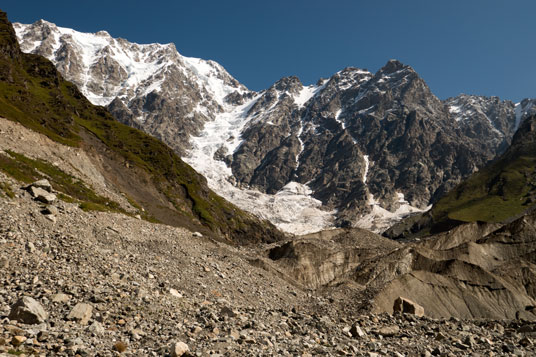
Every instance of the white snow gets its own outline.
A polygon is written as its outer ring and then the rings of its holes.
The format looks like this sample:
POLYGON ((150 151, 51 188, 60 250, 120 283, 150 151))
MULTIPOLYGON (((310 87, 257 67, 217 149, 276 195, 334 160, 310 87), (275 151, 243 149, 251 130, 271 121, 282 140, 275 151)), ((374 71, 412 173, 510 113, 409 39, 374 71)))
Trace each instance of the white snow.
POLYGON ((365 171, 363 175, 363 182, 366 186, 367 181, 367 177, 369 170, 370 164, 369 160, 369 156, 368 155, 364 155, 363 157, 365 161, 365 171))
POLYGON ((524 99, 525 106, 521 103, 516 103, 515 106, 515 121, 514 132, 515 130, 516 132, 520 125, 523 118, 524 117, 530 114, 533 114, 536 108, 535 104, 535 100, 531 100, 525 101, 524 99))
POLYGON ((320 91, 324 88, 328 82, 329 81, 325 81, 322 85, 318 86, 314 85, 304 86, 300 91, 298 94, 293 96, 295 104, 300 108, 304 107, 305 104, 320 91))
POLYGON ((521 103, 516 103, 515 106, 515 119, 514 132, 518 130, 521 121, 523 109, 521 103))
MULTIPOLYGON (((83 33, 49 24, 53 31, 51 41, 54 53, 48 58, 55 61, 55 53, 68 38, 72 38, 82 65, 80 90, 94 104, 107 105, 116 97, 130 100, 162 89, 167 71, 174 66, 193 79, 195 85, 199 86, 201 96, 210 102, 219 104, 221 112, 213 114, 204 102, 199 103, 192 113, 202 113, 211 120, 207 121, 200 135, 191 139, 192 148, 184 160, 206 177, 210 187, 221 196, 240 207, 270 221, 284 231, 297 234, 303 234, 331 228, 336 212, 323 209, 320 201, 312 197, 312 192, 308 185, 291 181, 273 196, 248 188, 239 188, 232 184, 232 171, 225 163, 214 159, 215 152, 223 146, 229 156, 243 143, 240 134, 248 124, 275 109, 278 100, 259 117, 248 117, 247 113, 261 96, 261 93, 242 105, 234 106, 225 103, 224 98, 233 91, 243 92, 246 88, 229 83, 228 79, 232 79, 223 68, 215 62, 180 55, 172 44, 152 44, 142 45, 114 39, 104 32, 95 34, 83 33), (92 84, 92 68, 102 56, 105 51, 128 75, 123 82, 114 87, 104 82, 108 93, 94 92, 92 84)), ((404 200, 403 194, 399 194, 400 207, 394 212, 386 211, 370 194, 368 204, 372 205, 372 213, 354 223, 358 226, 377 231, 408 213, 421 211, 404 200)), ((291 94, 297 107, 302 108, 330 82, 326 80, 319 85, 304 86, 298 93, 291 94)), ((338 89, 343 90, 372 78, 372 73, 356 69, 338 84, 338 89)), ((296 161, 296 168, 299 164, 299 157, 305 148, 300 136, 304 130, 315 130, 314 124, 305 128, 303 123, 297 133, 301 148, 296 161)), ((368 155, 364 155, 365 169, 362 179, 366 186, 370 164, 368 155)), ((17 24, 15 28, 20 39, 30 25, 17 24)), ((335 118, 345 130, 345 123, 340 118, 344 108, 340 108, 335 114, 335 118)), ((36 51, 40 41, 23 46, 28 51, 36 51)), ((142 123, 146 118, 142 112, 136 119, 142 123)), ((358 100, 365 94, 360 91, 354 100, 358 100)), ((277 98, 282 94, 277 92, 277 98)))
POLYGON ((340 115, 342 114, 342 108, 339 108, 335 114, 335 119, 341 126, 343 130, 346 129, 346 126, 343 120, 340 119, 340 115))
POLYGON ((254 99, 241 106, 235 107, 228 107, 226 112, 218 114, 214 121, 207 122, 200 136, 191 139, 192 147, 188 157, 182 158, 189 164, 206 177, 210 188, 231 202, 263 219, 267 219, 284 231, 297 234, 303 234, 317 231, 328 228, 332 225, 335 212, 321 209, 322 203, 311 196, 312 192, 307 185, 291 182, 274 195, 265 194, 257 190, 240 188, 233 185, 229 180, 232 174, 231 169, 224 163, 214 159, 214 154, 222 144, 226 147, 228 154, 232 154, 239 146, 241 142, 240 134, 242 130, 252 118, 246 116, 249 110, 261 96, 257 95, 254 99))
POLYGON ((184 62, 193 73, 197 76, 200 87, 204 87, 211 93, 213 97, 220 105, 224 106, 224 98, 229 94, 237 90, 237 88, 228 85, 219 77, 225 70, 215 62, 191 57, 183 57, 184 62))
MULTIPOLYGON (((95 105, 107 105, 117 97, 125 98, 129 101, 136 97, 145 95, 154 91, 160 91, 165 78, 165 73, 170 66, 175 66, 185 74, 195 78, 198 85, 211 94, 211 100, 215 100, 219 105, 223 105, 225 96, 234 91, 242 92, 244 87, 238 87, 225 83, 225 79, 230 77, 223 67, 214 62, 196 58, 182 56, 176 50, 173 44, 138 44, 112 38, 109 34, 103 31, 96 33, 83 33, 67 28, 59 27, 51 23, 47 23, 52 30, 51 36, 54 40, 53 52, 48 58, 54 62, 56 54, 64 41, 71 41, 67 38, 72 37, 72 44, 77 49, 76 54, 80 57, 82 69, 81 78, 67 78, 77 83, 81 92, 95 105), (127 73, 127 79, 115 87, 105 81, 94 86, 89 85, 96 81, 91 72, 94 65, 102 58, 105 53, 127 73), (105 86, 108 93, 96 92, 91 88, 105 86)), ((16 24, 17 34, 20 41, 31 25, 16 24)), ((28 53, 37 50, 40 40, 33 43, 26 42, 24 47, 28 53)))
POLYGON ((377 200, 375 200, 373 195, 369 193, 368 204, 372 207, 372 211, 357 221, 354 226, 358 227, 368 229, 374 232, 379 233, 388 228, 409 214, 427 211, 433 206, 430 205, 424 209, 420 209, 412 206, 404 199, 404 194, 397 192, 399 207, 395 212, 392 212, 383 208, 377 200))
MULTIPOLYGON (((455 105, 450 105, 448 108, 449 112, 452 114, 458 114, 460 113, 462 109, 461 106, 455 105)), ((459 121, 463 118, 460 116, 456 116, 455 119, 457 121, 459 121)))
POLYGON ((300 137, 303 132, 303 122, 300 123, 300 128, 297 134, 297 137, 300 144, 300 152, 297 154, 296 159, 296 169, 298 169, 299 165, 299 158, 302 153, 303 153, 304 149, 304 144, 301 138, 300 137))

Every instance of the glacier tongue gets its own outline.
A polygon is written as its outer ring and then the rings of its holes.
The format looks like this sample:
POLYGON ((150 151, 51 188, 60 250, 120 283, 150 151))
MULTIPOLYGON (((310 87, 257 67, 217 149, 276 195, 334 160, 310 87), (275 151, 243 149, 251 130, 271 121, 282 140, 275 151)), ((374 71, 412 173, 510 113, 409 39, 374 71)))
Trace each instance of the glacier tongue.
POLYGON ((225 163, 214 158, 215 153, 223 145, 227 154, 232 154, 241 143, 240 134, 251 118, 246 116, 249 110, 261 96, 259 95, 246 103, 237 107, 226 106, 225 111, 216 115, 214 121, 206 123, 201 135, 191 139, 192 148, 188 156, 183 158, 189 164, 206 177, 210 188, 237 206, 271 222, 283 231, 295 234, 304 234, 318 231, 333 226, 335 211, 328 211, 321 209, 322 203, 311 196, 312 192, 308 186, 295 182, 290 182, 274 195, 266 194, 257 190, 240 188, 233 185, 230 181, 232 174, 231 170, 225 163))

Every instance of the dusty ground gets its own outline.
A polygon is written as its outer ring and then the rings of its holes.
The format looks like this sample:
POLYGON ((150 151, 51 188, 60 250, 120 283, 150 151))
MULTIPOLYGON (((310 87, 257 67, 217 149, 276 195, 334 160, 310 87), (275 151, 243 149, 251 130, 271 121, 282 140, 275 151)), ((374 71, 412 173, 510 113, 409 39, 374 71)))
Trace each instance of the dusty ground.
POLYGON ((252 248, 235 248, 197 236, 187 230, 150 223, 118 214, 83 212, 74 205, 61 202, 54 204, 58 211, 55 224, 41 213, 42 205, 18 188, 19 184, 1 175, 1 180, 11 184, 18 198, 0 198, 0 322, 0 353, 9 354, 22 352, 27 355, 110 356, 119 354, 116 344, 121 340, 126 346, 123 356, 167 355, 172 344, 181 341, 188 345, 192 355, 206 356, 213 355, 243 356, 248 355, 385 355, 389 356, 438 355, 531 355, 536 353, 530 337, 535 326, 521 321, 440 319, 407 315, 372 314, 360 315, 340 310, 329 296, 293 285, 279 276, 249 263, 262 259, 252 248), (30 325, 7 319, 12 305, 23 295, 37 300, 50 315, 42 324, 30 325), (78 302, 88 304, 92 309, 88 322, 69 321, 67 317, 78 302), (362 329, 364 336, 354 337, 349 330, 354 324, 362 329), (24 341, 20 346, 15 346, 14 335, 22 336, 24 341))

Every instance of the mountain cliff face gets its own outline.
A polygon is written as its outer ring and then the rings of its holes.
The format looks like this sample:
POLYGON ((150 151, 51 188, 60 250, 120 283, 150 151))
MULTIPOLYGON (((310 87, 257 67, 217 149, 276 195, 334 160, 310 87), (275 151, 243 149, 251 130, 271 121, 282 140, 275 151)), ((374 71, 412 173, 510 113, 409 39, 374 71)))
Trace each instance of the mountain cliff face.
MULTIPOLYGON (((21 52, 13 29, 5 13, 0 12, 0 121, 10 120, 16 122, 65 146, 81 148, 106 180, 105 185, 130 198, 131 204, 140 213, 164 223, 198 229, 217 238, 236 243, 258 242, 262 240, 274 241, 284 236, 267 222, 263 222, 226 201, 209 189, 204 178, 183 161, 166 145, 141 131, 117 122, 105 108, 92 105, 72 83, 65 81, 51 62, 43 57, 35 54, 25 54, 21 52)), ((0 169, 16 178, 31 178, 36 175, 40 178, 47 174, 52 181, 63 183, 61 193, 71 200, 83 199, 82 204, 109 210, 115 205, 93 195, 85 185, 57 172, 52 165, 26 158, 15 152, 0 153, 0 169)))
POLYGON ((499 148, 499 152, 504 151, 510 145, 512 137, 524 118, 536 113, 536 100, 526 99, 519 103, 515 104, 510 101, 502 101, 497 97, 490 97, 474 96, 462 94, 456 97, 444 100, 450 112, 458 123, 466 136, 473 138, 479 137, 485 137, 488 141, 492 141, 491 146, 499 148))
POLYGON ((41 20, 29 26, 14 24, 23 51, 41 55, 51 60, 66 79, 74 83, 93 104, 107 106, 115 117, 121 122, 143 130, 164 141, 179 153, 183 153, 188 144, 190 135, 199 133, 205 122, 212 119, 216 113, 221 112, 225 96, 233 92, 242 93, 248 90, 233 78, 216 62, 181 56, 173 44, 157 44, 141 45, 121 39, 112 38, 105 30, 94 34, 84 34, 41 20))
POLYGON ((143 130, 163 140, 208 179, 209 185, 232 202, 270 220, 285 230, 300 233, 312 231, 334 224, 342 226, 359 226, 379 231, 406 214, 425 209, 460 182, 506 149, 523 118, 535 110, 534 101, 528 99, 518 104, 491 98, 463 95, 443 101, 434 96, 426 84, 412 68, 395 60, 390 61, 376 73, 356 68, 347 68, 314 85, 304 86, 297 77, 283 78, 267 89, 258 93, 247 90, 215 62, 185 57, 179 54, 173 45, 140 45, 111 37, 105 32, 84 34, 43 21, 30 25, 14 24, 23 51, 45 55, 96 104, 106 105, 119 121, 143 130))

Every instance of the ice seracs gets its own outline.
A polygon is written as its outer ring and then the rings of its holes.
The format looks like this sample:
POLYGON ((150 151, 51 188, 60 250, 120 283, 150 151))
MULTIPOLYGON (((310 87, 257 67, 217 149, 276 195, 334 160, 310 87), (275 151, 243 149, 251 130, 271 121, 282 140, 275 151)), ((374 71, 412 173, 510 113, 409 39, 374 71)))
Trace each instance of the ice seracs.
POLYGON ((232 154, 241 143, 241 133, 244 127, 255 118, 247 115, 251 108, 259 99, 262 95, 258 94, 253 99, 237 107, 226 105, 227 110, 217 115, 213 121, 206 123, 201 135, 191 138, 192 148, 184 159, 188 163, 207 178, 209 185, 213 190, 241 208, 253 213, 262 218, 270 221, 284 231, 297 234, 303 234, 322 230, 332 225, 335 212, 322 209, 322 203, 312 197, 312 192, 308 186, 295 182, 290 182, 274 195, 263 193, 257 190, 246 188, 239 188, 232 183, 232 171, 224 162, 215 159, 215 154, 223 145, 225 153, 232 154))

